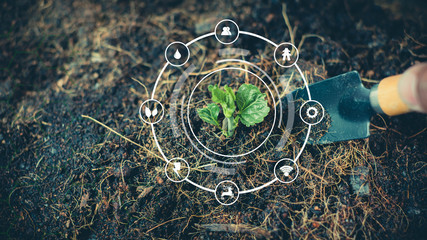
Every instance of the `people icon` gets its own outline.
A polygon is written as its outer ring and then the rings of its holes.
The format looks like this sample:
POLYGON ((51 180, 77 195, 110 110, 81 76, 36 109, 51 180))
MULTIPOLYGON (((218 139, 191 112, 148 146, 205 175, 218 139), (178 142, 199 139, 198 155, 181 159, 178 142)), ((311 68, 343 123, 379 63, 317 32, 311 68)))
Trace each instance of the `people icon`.
POLYGON ((291 57, 290 59, 291 55, 290 50, 287 48, 285 48, 282 52, 283 61, 291 61, 291 57))
POLYGON ((232 35, 230 29, 230 27, 224 26, 222 31, 221 36, 231 36, 232 35))

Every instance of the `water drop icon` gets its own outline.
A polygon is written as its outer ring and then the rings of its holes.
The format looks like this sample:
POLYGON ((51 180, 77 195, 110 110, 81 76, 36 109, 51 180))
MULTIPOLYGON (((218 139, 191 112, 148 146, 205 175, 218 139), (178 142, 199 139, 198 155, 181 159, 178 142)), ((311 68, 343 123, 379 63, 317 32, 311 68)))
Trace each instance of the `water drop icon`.
POLYGON ((180 52, 178 51, 180 50, 176 50, 176 51, 173 56, 174 56, 175 59, 179 60, 181 57, 182 56, 180 52))

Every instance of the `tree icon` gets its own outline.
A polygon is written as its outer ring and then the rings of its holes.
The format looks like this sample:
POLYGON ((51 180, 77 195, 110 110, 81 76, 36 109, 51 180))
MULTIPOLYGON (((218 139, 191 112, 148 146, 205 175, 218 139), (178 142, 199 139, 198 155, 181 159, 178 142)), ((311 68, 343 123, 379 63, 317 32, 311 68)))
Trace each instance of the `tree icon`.
POLYGON ((283 61, 291 61, 290 55, 291 57, 290 50, 287 48, 285 48, 282 52, 283 61))

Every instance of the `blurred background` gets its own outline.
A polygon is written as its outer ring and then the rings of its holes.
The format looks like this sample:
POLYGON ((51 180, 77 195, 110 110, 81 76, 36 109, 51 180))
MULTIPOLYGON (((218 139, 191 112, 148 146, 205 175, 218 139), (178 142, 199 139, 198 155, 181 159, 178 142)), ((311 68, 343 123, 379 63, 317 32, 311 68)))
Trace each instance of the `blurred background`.
POLYGON ((414 113, 392 118, 378 115, 372 119, 370 139, 319 146, 310 146, 300 160, 302 174, 292 186, 276 184, 253 194, 247 194, 231 207, 220 206, 212 195, 185 184, 173 184, 165 178, 162 162, 147 125, 143 125, 137 115, 138 108, 147 97, 164 62, 164 50, 169 43, 175 41, 185 42, 212 30, 217 22, 224 18, 234 19, 241 29, 262 35, 277 43, 287 41, 300 47, 300 59, 305 63, 303 70, 320 80, 354 70, 359 72, 365 85, 369 87, 390 75, 398 74, 413 65, 427 60, 426 1, 314 1, 307 0, 285 1, 117 1, 17 1, 0 2, 0 183, 0 238, 5 239, 50 239, 63 238, 86 239, 124 238, 161 239, 252 239, 256 238, 293 239, 367 238, 390 239, 422 239, 426 223, 427 137, 427 119, 425 115, 414 113))

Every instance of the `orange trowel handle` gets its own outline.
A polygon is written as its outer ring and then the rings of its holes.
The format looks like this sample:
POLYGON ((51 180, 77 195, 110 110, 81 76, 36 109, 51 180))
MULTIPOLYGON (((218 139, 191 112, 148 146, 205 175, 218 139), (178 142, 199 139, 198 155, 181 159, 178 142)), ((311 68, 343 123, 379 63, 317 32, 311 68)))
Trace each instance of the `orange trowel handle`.
POLYGON ((427 113, 427 64, 419 64, 407 70, 404 74, 387 77, 381 81, 371 89, 370 98, 371 105, 374 110, 379 113, 384 113, 390 116, 395 116, 413 111, 417 111, 427 113))

